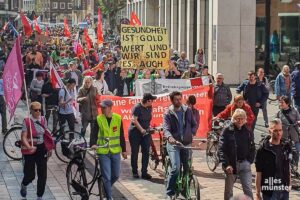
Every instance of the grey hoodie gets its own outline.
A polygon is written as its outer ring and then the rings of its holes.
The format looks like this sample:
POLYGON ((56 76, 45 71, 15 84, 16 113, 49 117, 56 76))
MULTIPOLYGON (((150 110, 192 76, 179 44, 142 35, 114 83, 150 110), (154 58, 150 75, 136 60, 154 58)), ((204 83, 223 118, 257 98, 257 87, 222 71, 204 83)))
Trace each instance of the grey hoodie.
POLYGON ((196 134, 197 128, 197 124, 193 116, 193 113, 191 109, 184 105, 182 105, 183 113, 183 133, 182 137, 179 131, 179 127, 178 118, 174 110, 174 106, 172 104, 164 114, 163 123, 164 138, 169 138, 170 136, 174 137, 177 141, 181 142, 185 145, 187 145, 191 144, 193 140, 193 136, 196 134))

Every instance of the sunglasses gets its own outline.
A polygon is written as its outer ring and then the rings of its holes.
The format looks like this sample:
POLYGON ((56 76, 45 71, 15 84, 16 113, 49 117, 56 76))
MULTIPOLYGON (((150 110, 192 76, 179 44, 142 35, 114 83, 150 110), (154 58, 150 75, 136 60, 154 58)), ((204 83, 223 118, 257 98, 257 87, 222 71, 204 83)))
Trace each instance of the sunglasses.
POLYGON ((41 112, 41 109, 33 109, 34 112, 41 112))

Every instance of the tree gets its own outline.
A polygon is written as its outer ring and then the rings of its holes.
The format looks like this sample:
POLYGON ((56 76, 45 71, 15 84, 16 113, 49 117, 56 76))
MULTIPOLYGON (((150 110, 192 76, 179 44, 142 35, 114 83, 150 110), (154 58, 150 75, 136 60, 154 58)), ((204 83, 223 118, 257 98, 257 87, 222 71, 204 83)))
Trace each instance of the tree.
POLYGON ((100 8, 102 13, 107 16, 110 26, 110 28, 113 32, 116 28, 117 22, 117 13, 121 10, 126 7, 127 3, 127 0, 98 0, 100 8))

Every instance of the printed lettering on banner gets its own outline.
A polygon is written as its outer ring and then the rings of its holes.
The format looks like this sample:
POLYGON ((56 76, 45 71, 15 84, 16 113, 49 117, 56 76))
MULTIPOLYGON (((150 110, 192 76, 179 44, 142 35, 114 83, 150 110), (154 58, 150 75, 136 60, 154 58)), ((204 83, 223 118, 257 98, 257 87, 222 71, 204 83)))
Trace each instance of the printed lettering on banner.
POLYGON ((167 29, 163 27, 145 26, 139 26, 121 25, 121 48, 122 52, 121 65, 122 68, 139 69, 167 69, 169 66, 169 42, 168 38, 167 29))
MULTIPOLYGON (((191 95, 195 95, 197 101, 196 108, 199 112, 200 116, 200 125, 195 138, 206 138, 208 133, 211 128, 212 116, 212 108, 213 88, 210 86, 200 86, 195 88, 183 91, 183 102, 186 102, 187 98, 191 95)), ((132 110, 133 106, 141 101, 141 97, 132 97, 126 98, 122 97, 114 96, 101 95, 101 100, 106 99, 110 99, 114 102, 113 111, 114 112, 122 116, 125 138, 128 139, 128 129, 130 125, 132 118, 132 110)), ((153 102, 152 111, 153 109, 152 117, 151 126, 157 127, 162 126, 163 120, 163 116, 165 112, 171 104, 170 99, 168 93, 163 95, 158 95, 158 98, 153 102)), ((152 136, 155 137, 155 135, 152 136)))

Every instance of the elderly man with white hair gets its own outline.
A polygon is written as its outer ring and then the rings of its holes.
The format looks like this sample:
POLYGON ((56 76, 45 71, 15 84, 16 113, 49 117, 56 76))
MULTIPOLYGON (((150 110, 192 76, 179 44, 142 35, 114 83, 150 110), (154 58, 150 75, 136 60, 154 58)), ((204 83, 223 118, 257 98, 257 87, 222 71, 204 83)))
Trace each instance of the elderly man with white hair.
POLYGON ((229 105, 232 99, 232 94, 230 90, 229 86, 225 85, 224 82, 224 78, 223 74, 219 73, 217 73, 216 76, 216 84, 214 87, 214 94, 213 111, 213 115, 216 116, 225 109, 226 106, 229 105))
POLYGON ((236 109, 232 116, 231 123, 229 126, 224 129, 222 134, 220 138, 219 147, 219 155, 222 166, 225 173, 225 182, 224 199, 229 200, 233 195, 233 188, 237 175, 239 177, 244 193, 253 199, 252 186, 252 180, 251 165, 254 160, 255 150, 254 137, 253 132, 249 130, 246 126, 246 112, 242 109, 236 109))

